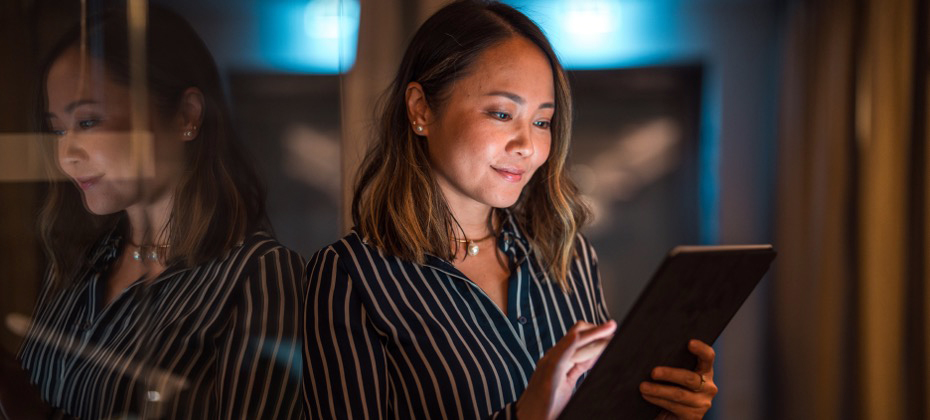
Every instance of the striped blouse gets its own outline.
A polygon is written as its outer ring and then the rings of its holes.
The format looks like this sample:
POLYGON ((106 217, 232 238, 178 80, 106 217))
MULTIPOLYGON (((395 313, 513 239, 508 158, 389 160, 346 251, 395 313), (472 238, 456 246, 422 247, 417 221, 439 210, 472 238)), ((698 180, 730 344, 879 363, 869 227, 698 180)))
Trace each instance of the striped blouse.
POLYGON ((308 265, 308 289, 305 303, 304 348, 305 361, 304 388, 307 415, 312 418, 442 419, 513 418, 514 404, 525 388, 538 360, 579 320, 598 323, 609 320, 599 279, 596 256, 587 240, 579 235, 576 245, 579 257, 574 260, 569 277, 574 292, 567 294, 547 276, 511 215, 506 216, 497 245, 511 262, 506 314, 474 283, 448 262, 429 255, 424 266, 383 254, 369 245, 355 232, 314 254, 308 265))
POLYGON ((300 303, 304 292, 303 259, 265 234, 255 234, 221 258, 192 268, 168 267, 154 282, 133 284, 107 305, 103 307, 106 268, 117 258, 121 238, 114 231, 94 248, 85 273, 58 292, 52 292, 47 281, 36 307, 35 318, 20 353, 20 361, 46 401, 68 415, 85 418, 278 419, 303 417, 300 394, 302 363, 300 345, 300 303))

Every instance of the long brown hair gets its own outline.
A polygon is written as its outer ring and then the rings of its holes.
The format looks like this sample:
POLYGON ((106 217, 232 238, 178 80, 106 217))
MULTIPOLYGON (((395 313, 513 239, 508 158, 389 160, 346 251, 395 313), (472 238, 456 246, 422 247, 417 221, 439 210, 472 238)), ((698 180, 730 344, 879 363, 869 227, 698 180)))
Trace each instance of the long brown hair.
POLYGON ((466 75, 482 52, 515 36, 523 37, 535 44, 548 57, 553 73, 556 108, 551 124, 551 148, 549 157, 525 187, 511 212, 525 233, 548 273, 566 291, 571 290, 567 278, 575 250, 576 235, 587 219, 588 212, 566 171, 566 162, 569 151, 572 116, 571 94, 568 80, 549 42, 538 26, 522 13, 507 5, 489 1, 465 0, 449 4, 430 17, 417 31, 407 49, 395 78, 383 98, 380 106, 381 120, 378 133, 362 164, 352 204, 353 221, 362 236, 389 254, 420 263, 430 254, 449 260, 454 259, 456 250, 453 246, 456 230, 461 231, 431 172, 426 142, 420 141, 408 122, 404 92, 410 82, 420 82, 431 109, 440 109, 455 81, 466 75))
MULTIPOLYGON (((193 266, 218 257, 241 242, 248 234, 261 230, 270 230, 265 211, 265 190, 253 167, 247 159, 235 135, 216 66, 207 48, 191 26, 181 17, 162 8, 150 7, 147 16, 145 56, 148 94, 158 114, 167 119, 178 111, 183 91, 194 86, 201 91, 205 101, 202 119, 196 139, 185 142, 183 172, 173 198, 170 218, 165 232, 156 233, 170 244, 165 263, 193 266)), ((84 266, 87 253, 102 236, 125 221, 125 212, 101 216, 92 214, 83 207, 81 195, 72 182, 52 182, 39 220, 40 234, 49 259, 53 281, 66 281, 73 278, 84 266)), ((88 18, 83 38, 80 26, 68 32, 51 51, 41 68, 37 121, 40 131, 50 131, 45 115, 47 104, 46 82, 49 69, 56 59, 71 48, 81 47, 89 56, 101 60, 109 79, 128 86, 130 70, 129 32, 125 7, 103 11, 88 18)), ((46 144, 47 167, 58 180, 64 178, 56 166, 54 144, 46 144)))

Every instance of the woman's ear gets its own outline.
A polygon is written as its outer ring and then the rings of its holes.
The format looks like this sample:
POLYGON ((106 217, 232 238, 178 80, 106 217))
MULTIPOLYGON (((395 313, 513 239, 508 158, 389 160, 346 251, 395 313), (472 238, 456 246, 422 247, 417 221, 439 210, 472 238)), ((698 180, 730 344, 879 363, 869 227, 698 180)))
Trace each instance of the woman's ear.
POLYGON ((414 133, 420 136, 429 136, 429 126, 432 120, 432 113, 421 85, 417 82, 410 82, 407 86, 405 96, 408 118, 414 133))
POLYGON ((178 122, 182 140, 189 141, 198 137, 203 117, 205 102, 202 92, 197 87, 189 87, 183 93, 181 97, 178 113, 178 122))

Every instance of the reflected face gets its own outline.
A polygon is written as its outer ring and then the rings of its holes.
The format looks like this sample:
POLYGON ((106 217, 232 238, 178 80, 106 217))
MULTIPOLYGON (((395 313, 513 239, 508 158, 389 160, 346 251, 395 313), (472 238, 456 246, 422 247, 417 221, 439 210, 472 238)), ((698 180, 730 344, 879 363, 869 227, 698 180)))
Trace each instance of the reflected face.
POLYGON ((550 122, 555 112, 554 86, 552 70, 548 59, 538 47, 522 37, 514 37, 483 52, 472 66, 468 74, 455 82, 435 119, 430 123, 427 138, 431 164, 438 183, 451 207, 478 205, 503 208, 513 205, 518 199, 523 188, 548 157, 551 143, 550 122))
POLYGON ((57 136, 57 160, 60 168, 81 191, 86 208, 92 213, 100 215, 115 213, 135 206, 149 204, 165 196, 173 178, 177 176, 181 167, 182 141, 165 140, 173 133, 159 132, 168 125, 152 119, 152 142, 144 140, 135 146, 154 151, 141 159, 134 158, 132 131, 132 113, 129 89, 106 76, 102 61, 91 57, 82 60, 77 48, 71 48, 64 53, 52 64, 46 81, 49 125, 57 136), (140 176, 142 166, 153 168, 145 178, 140 176))

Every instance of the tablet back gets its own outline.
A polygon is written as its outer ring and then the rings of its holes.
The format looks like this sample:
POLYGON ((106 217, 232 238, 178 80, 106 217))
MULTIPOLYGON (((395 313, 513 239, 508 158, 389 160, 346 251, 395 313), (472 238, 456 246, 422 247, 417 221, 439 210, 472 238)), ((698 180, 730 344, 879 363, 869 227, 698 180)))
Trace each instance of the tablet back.
POLYGON ((737 246, 679 246, 671 251, 633 306, 598 361, 567 405, 560 418, 587 420, 599 418, 654 419, 661 410, 643 399, 639 390, 640 383, 649 380, 652 369, 658 366, 668 366, 695 369, 697 358, 687 350, 688 340, 695 338, 712 344, 720 334, 766 272, 776 254, 770 245, 741 245, 737 246))

